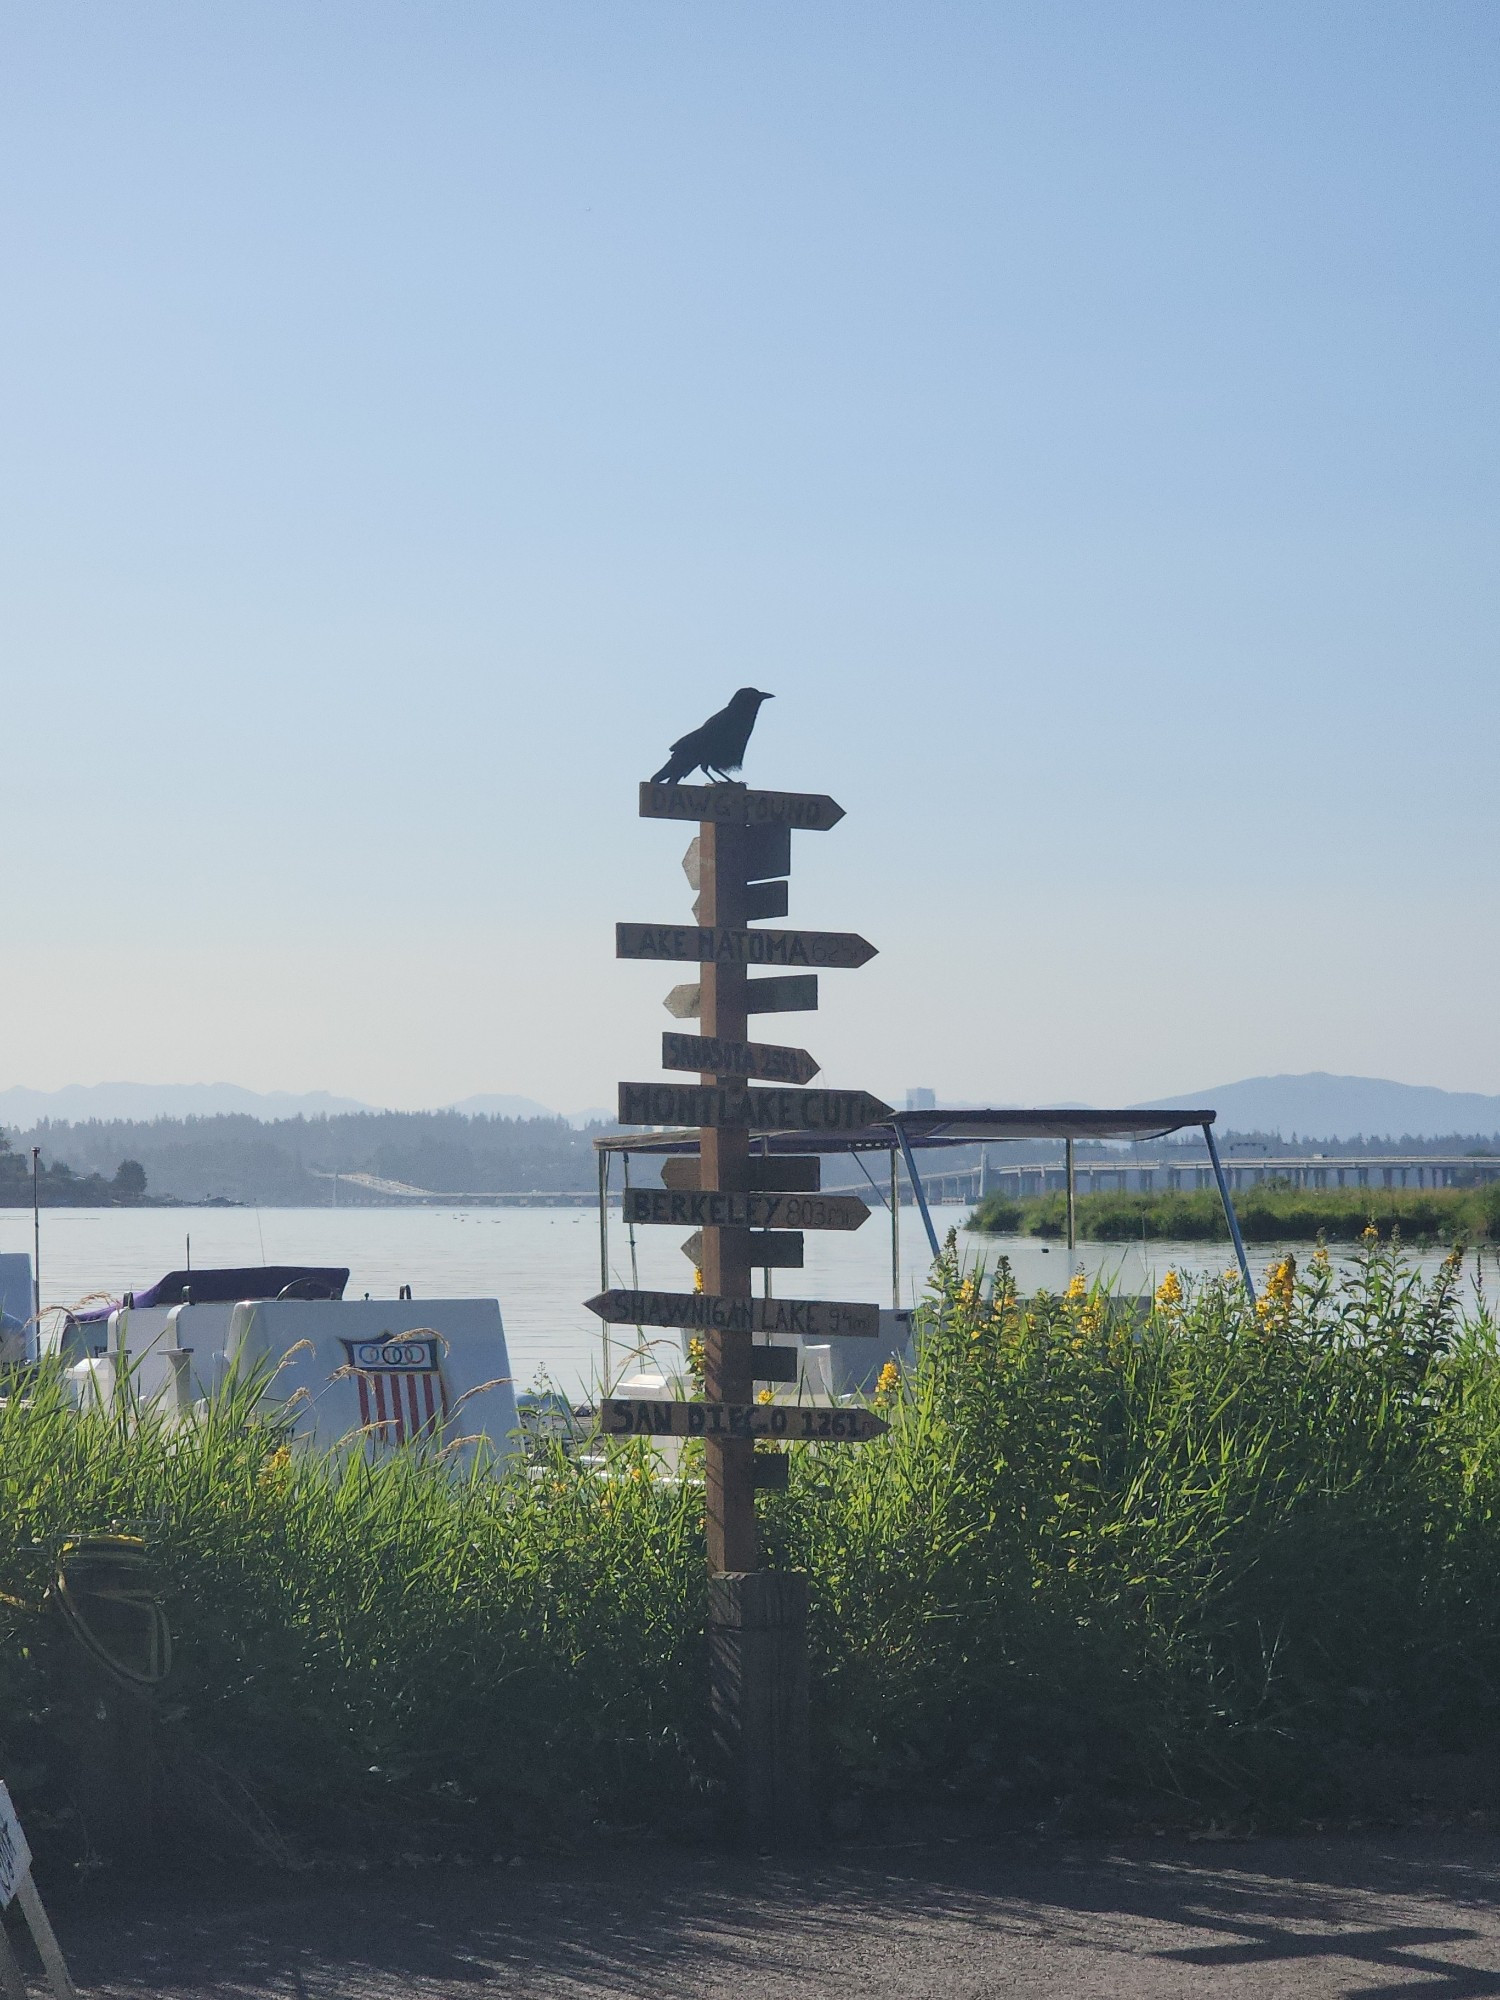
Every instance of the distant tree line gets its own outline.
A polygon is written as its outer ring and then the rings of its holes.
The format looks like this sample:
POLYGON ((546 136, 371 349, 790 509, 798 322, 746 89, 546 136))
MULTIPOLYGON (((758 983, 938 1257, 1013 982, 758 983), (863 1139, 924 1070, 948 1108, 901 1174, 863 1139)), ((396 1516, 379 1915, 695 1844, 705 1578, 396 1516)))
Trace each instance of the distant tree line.
MULTIPOLYGON (((35 1195, 41 1206, 136 1206, 148 1204, 148 1175, 138 1159, 120 1158, 111 1176, 96 1170, 80 1175, 72 1165, 55 1158, 38 1160, 35 1195)), ((34 1197, 30 1146, 37 1141, 27 1140, 24 1152, 15 1150, 4 1133, 0 1131, 0 1207, 29 1207, 34 1197)))
POLYGON ((48 1205, 106 1205, 125 1199, 195 1201, 218 1199, 269 1206, 326 1205, 336 1197, 341 1204, 377 1203, 386 1198, 344 1178, 357 1172, 443 1194, 587 1190, 596 1182, 591 1131, 576 1131, 560 1118, 517 1119, 446 1112, 373 1112, 264 1122, 243 1114, 140 1121, 45 1122, 29 1132, 12 1134, 16 1150, 0 1134, 0 1206, 30 1203, 30 1147, 41 1145, 44 1163, 42 1198, 48 1205), (139 1175, 139 1193, 126 1193, 139 1175))

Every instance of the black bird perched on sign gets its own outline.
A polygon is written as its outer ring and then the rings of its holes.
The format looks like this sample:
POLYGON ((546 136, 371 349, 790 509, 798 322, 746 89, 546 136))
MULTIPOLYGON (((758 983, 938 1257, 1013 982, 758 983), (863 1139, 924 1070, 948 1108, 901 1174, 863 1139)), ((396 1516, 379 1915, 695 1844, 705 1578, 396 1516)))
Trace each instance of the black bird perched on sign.
POLYGON ((650 782, 657 784, 675 784, 699 767, 711 778, 725 780, 729 773, 739 771, 762 702, 774 696, 748 687, 739 689, 724 708, 712 715, 705 723, 672 744, 670 758, 650 782))

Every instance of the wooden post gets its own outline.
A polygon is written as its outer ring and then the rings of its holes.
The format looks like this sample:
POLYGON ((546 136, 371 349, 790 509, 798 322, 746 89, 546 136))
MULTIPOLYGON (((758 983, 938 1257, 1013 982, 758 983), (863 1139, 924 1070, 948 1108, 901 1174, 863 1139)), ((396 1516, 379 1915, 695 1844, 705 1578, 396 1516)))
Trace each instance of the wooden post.
MULTIPOLYGON (((710 1580, 709 1634, 711 1701, 715 1732, 729 1780, 733 1835, 757 1844, 797 1839, 805 1830, 808 1802, 808 1668, 806 1634, 807 1579, 758 1571, 753 1440, 731 1439, 705 1441, 707 1554, 710 1580)), ((704 821, 699 835, 699 918, 704 925, 740 928, 748 919, 749 840, 746 829, 704 821)), ((748 1033, 748 973, 743 965, 704 965, 701 975, 700 1034, 740 1042, 748 1033)), ((713 1331, 705 1344, 705 1399, 729 1403, 754 1401, 752 1332, 746 1329, 713 1331)), ((702 1268, 705 1292, 735 1299, 752 1297, 751 1239, 749 1229, 709 1226, 703 1230, 702 1268)), ((750 1138, 745 1126, 700 1127, 699 1186, 735 1192, 750 1187, 750 1138)), ((735 1081, 703 1072, 704 1084, 735 1081)))
POLYGON ((809 1801, 809 1675, 806 1633, 808 1590, 805 1575, 760 1571, 712 1575, 710 1579, 709 1630, 712 1711, 715 1737, 728 1774, 742 1837, 754 1844, 791 1842, 806 1830, 809 1801))
MULTIPOLYGON (((706 1444, 707 1537, 709 1573, 753 1571, 757 1564, 751 1441, 733 1440, 706 1444)), ((737 928, 745 922, 746 882, 745 829, 704 822, 700 827, 700 914, 703 924, 737 928)), ((748 973, 743 965, 705 965, 700 984, 700 1032, 707 1037, 742 1040, 747 1036, 748 973)), ((705 1398, 742 1404, 754 1399, 750 1332, 724 1331, 709 1334, 705 1357, 705 1398)), ((710 1227, 703 1232, 704 1291, 729 1298, 751 1297, 750 1239, 747 1229, 710 1227)), ((742 1191, 748 1184, 749 1134, 744 1127, 700 1127, 700 1185, 705 1188, 742 1191)), ((715 1085, 720 1078, 703 1072, 702 1082, 715 1085)))

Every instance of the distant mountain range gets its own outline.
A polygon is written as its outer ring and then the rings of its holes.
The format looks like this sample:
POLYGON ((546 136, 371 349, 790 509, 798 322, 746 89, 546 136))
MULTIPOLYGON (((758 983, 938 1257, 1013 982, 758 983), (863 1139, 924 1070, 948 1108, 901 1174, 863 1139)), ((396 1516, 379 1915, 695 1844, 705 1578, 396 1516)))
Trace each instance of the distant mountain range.
POLYGON ((1455 1092, 1379 1079, 1316 1072, 1257 1077, 1151 1101, 1169 1107, 1216 1109, 1219 1129, 1277 1134, 1285 1138, 1347 1140, 1358 1138, 1437 1138, 1455 1134, 1490 1137, 1500 1133, 1500 1096, 1455 1092))
POLYGON ((356 1100, 324 1092, 300 1093, 258 1092, 226 1083, 173 1085, 112 1082, 88 1086, 72 1085, 49 1091, 16 1086, 0 1091, 0 1125, 29 1128, 43 1120, 75 1122, 120 1120, 147 1121, 162 1117, 180 1118, 238 1114, 265 1120, 356 1112, 371 1108, 356 1100))

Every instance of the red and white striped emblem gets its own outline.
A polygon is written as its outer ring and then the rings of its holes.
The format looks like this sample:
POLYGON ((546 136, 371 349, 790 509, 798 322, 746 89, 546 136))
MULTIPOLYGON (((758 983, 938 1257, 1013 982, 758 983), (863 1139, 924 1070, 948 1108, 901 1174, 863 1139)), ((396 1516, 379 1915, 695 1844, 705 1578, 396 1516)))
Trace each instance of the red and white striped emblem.
POLYGON ((358 1386, 361 1426, 381 1444, 400 1444, 419 1436, 439 1433, 448 1416, 448 1401, 439 1358, 439 1337, 433 1333, 384 1336, 373 1340, 341 1339, 358 1386))

